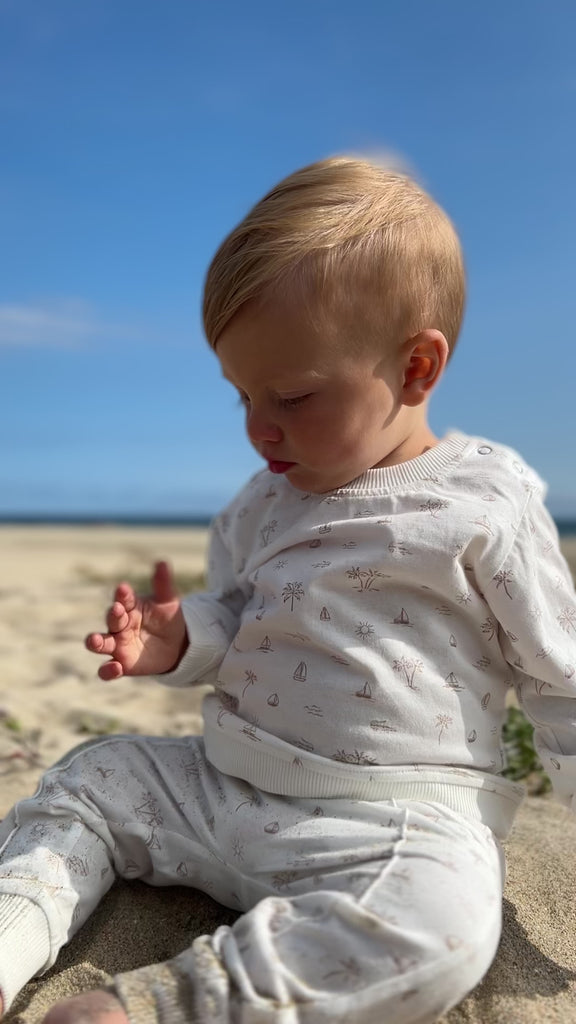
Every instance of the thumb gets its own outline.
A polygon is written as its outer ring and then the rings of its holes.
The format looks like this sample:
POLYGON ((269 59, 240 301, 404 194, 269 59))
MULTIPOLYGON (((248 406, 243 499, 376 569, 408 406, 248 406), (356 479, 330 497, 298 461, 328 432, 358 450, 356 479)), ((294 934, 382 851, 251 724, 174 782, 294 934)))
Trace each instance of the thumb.
POLYGON ((158 603, 166 603, 177 599, 178 595, 176 589, 172 570, 168 563, 164 561, 160 561, 155 564, 152 582, 152 591, 154 600, 158 603))

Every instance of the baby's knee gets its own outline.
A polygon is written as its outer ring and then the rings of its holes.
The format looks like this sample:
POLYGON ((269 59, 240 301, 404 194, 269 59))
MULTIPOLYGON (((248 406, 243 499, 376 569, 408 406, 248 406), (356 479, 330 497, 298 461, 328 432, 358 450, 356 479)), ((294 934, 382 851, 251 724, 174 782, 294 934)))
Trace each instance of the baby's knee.
POLYGON ((51 767, 48 771, 67 769, 78 762, 91 761, 94 757, 98 758, 99 755, 115 758, 121 751, 125 743, 131 740, 131 736, 120 735, 116 736, 101 736, 90 738, 73 747, 60 757, 51 767))

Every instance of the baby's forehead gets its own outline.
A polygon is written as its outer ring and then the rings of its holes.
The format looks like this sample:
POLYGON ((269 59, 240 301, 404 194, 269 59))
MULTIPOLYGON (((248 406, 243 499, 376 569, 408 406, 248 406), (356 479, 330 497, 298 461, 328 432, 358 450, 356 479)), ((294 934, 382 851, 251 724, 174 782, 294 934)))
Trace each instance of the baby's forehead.
POLYGON ((341 344, 336 331, 324 329, 294 307, 269 304, 264 307, 249 307, 240 310, 223 330, 215 345, 215 351, 221 365, 223 376, 235 383, 245 376, 268 380, 275 385, 299 377, 308 380, 320 379, 330 374, 335 364, 349 358, 346 346, 341 344))

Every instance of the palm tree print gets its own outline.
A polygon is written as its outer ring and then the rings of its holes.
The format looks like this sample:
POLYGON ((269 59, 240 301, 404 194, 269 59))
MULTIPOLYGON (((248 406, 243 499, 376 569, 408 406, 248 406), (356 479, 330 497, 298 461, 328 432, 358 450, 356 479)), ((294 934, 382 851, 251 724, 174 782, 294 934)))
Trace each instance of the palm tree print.
POLYGON ((569 633, 572 628, 576 633, 576 608, 565 607, 557 618, 557 620, 562 629, 568 633, 569 633))
POLYGON ((429 499, 428 501, 420 505, 420 511, 429 512, 433 518, 438 518, 438 513, 448 508, 449 502, 438 499, 429 499))
POLYGON ((497 590, 501 586, 503 586, 505 592, 510 599, 512 599, 512 595, 508 589, 508 584, 512 583, 514 578, 514 574, 513 570, 501 570, 492 578, 496 583, 497 590))
POLYGON ((261 545, 263 548, 269 544, 272 533, 276 531, 277 525, 277 520, 271 520, 262 527, 260 531, 261 545))
POLYGON ((406 683, 408 687, 414 690, 418 690, 414 683, 414 679, 417 673, 423 670, 424 666, 420 659, 414 659, 403 656, 402 658, 393 660, 393 670, 398 673, 403 675, 406 683))
POLYGON ((373 590, 378 591, 379 587, 374 586, 375 582, 380 578, 385 578, 385 574, 377 570, 371 568, 366 570, 362 570, 358 567, 354 567, 346 572, 347 577, 352 580, 356 580, 358 585, 353 588, 359 591, 373 590))
POLYGON ((284 603, 290 601, 290 610, 293 611, 295 600, 300 601, 304 595, 304 591, 302 582, 289 582, 282 591, 282 595, 284 603))
POLYGON ((257 676, 254 671, 250 670, 245 670, 244 675, 245 675, 246 683, 244 687, 242 693, 243 698, 247 689, 254 684, 257 680, 257 676))
POLYGON ((452 724, 453 720, 449 715, 445 714, 438 714, 436 717, 436 726, 439 730, 439 735, 438 740, 439 744, 440 744, 444 731, 448 729, 451 724, 452 724))
POLYGON ((238 698, 223 691, 220 696, 219 712, 217 716, 217 723, 220 727, 222 724, 222 719, 228 714, 235 714, 238 710, 239 703, 238 698))

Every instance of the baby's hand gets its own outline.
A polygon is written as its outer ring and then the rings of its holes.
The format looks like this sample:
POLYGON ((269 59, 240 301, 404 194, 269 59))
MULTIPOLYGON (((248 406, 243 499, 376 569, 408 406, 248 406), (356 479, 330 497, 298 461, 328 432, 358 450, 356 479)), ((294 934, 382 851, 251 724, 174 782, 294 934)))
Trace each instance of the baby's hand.
POLYGON ((122 583, 116 588, 113 604, 107 613, 106 622, 109 633, 91 633, 85 640, 87 649, 96 654, 107 655, 112 658, 99 668, 98 675, 103 680, 117 679, 124 675, 162 674, 174 668, 182 657, 187 643, 186 625, 169 566, 164 562, 158 562, 155 567, 152 582, 152 596, 138 597, 128 583, 122 583))

